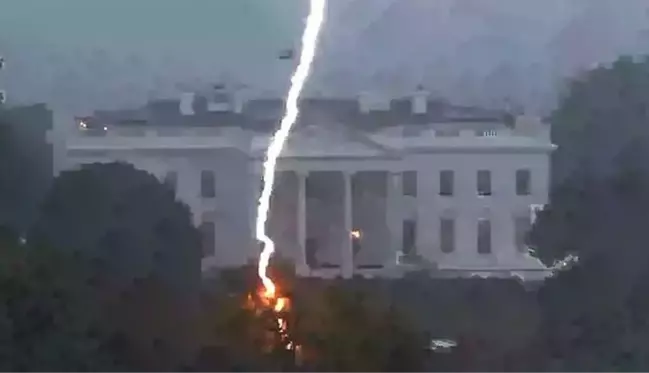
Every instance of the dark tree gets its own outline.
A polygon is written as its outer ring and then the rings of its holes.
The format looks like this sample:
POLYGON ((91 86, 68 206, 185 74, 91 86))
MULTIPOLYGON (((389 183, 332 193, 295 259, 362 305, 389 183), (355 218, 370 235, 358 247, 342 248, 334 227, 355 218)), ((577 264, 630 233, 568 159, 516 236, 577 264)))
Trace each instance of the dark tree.
POLYGON ((550 196, 550 202, 539 216, 529 238, 536 255, 547 264, 553 264, 569 255, 578 256, 578 263, 545 282, 538 295, 543 319, 534 346, 543 352, 545 358, 540 360, 540 369, 579 370, 646 370, 649 366, 648 352, 649 334, 646 325, 648 309, 643 299, 646 295, 644 283, 649 276, 649 253, 645 246, 649 239, 649 168, 646 161, 649 154, 649 65, 647 61, 636 62, 629 58, 622 58, 611 66, 594 69, 575 81, 553 117, 553 139, 560 146, 554 158, 555 185, 550 196))
POLYGON ((199 341, 192 320, 198 311, 201 271, 200 236, 192 224, 188 207, 176 200, 173 192, 150 174, 125 163, 83 165, 80 169, 63 172, 55 180, 43 203, 40 216, 28 235, 27 241, 30 245, 47 246, 82 258, 89 265, 90 281, 100 306, 99 314, 104 328, 111 337, 108 346, 116 352, 125 366, 137 370, 174 370, 190 361, 199 341))
POLYGON ((114 351, 105 344, 107 334, 103 333, 101 321, 97 318, 99 309, 92 287, 88 285, 86 268, 81 260, 58 251, 12 244, 0 243, 0 255, 4 258, 0 262, 0 371, 77 371, 129 369, 121 364, 114 351))
POLYGON ((625 148, 631 144, 641 142, 646 143, 649 132, 649 60, 637 61, 630 57, 622 57, 609 66, 601 66, 585 73, 570 82, 566 94, 560 102, 558 109, 552 114, 552 141, 560 147, 554 154, 552 168, 554 184, 560 184, 575 172, 586 172, 595 177, 605 177, 616 171, 619 163, 616 159, 625 148))
POLYGON ((29 242, 36 244, 47 244, 58 249, 81 253, 94 259, 98 270, 105 278, 118 284, 127 284, 153 277, 182 293, 197 288, 200 280, 200 236, 192 224, 188 207, 176 200, 172 191, 161 183, 152 175, 124 163, 96 164, 83 165, 79 170, 62 172, 55 180, 43 203, 40 217, 29 233, 29 242))
POLYGON ((570 88, 552 117, 552 129, 553 141, 560 146, 555 154, 553 169, 555 184, 551 192, 549 204, 539 217, 529 240, 538 255, 546 264, 552 264, 569 254, 578 255, 582 261, 613 255, 618 258, 626 257, 625 253, 633 252, 630 247, 641 245, 647 227, 645 223, 649 204, 649 167, 646 160, 649 155, 649 60, 636 61, 624 56, 610 66, 602 66, 588 72, 571 82, 570 88))
POLYGON ((17 235, 22 235, 34 218, 39 203, 46 192, 52 178, 52 148, 46 139, 46 131, 52 128, 52 113, 43 104, 23 107, 9 108, 0 108, 0 224, 12 229, 17 235))
MULTIPOLYGON (((222 288, 212 291, 207 301, 202 323, 207 334, 204 347, 194 368, 199 370, 334 371, 417 371, 429 369, 426 365, 429 361, 428 340, 425 332, 421 331, 384 298, 357 288, 348 281, 322 281, 296 280, 279 266, 272 270, 282 294, 289 296, 291 306, 282 315, 287 320, 289 336, 294 346, 299 346, 299 351, 286 351, 286 342, 277 337, 276 318, 274 312, 264 312, 264 308, 254 304, 255 286, 233 292, 222 288)), ((240 269, 238 276, 231 272, 227 274, 228 279, 239 278, 239 283, 254 273, 254 267, 240 269)))

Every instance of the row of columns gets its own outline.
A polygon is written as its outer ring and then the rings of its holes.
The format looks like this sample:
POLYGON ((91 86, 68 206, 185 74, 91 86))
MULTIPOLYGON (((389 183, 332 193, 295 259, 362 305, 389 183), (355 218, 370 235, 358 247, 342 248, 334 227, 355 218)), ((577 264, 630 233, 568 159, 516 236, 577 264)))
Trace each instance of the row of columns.
MULTIPOLYGON (((353 239, 351 234, 353 229, 353 203, 352 182, 355 172, 348 172, 342 171, 344 194, 343 202, 344 206, 343 223, 345 235, 341 249, 341 274, 343 278, 353 277, 354 269, 353 239)), ((401 174, 395 173, 388 173, 387 188, 387 221, 391 235, 391 248, 395 249, 401 246, 402 234, 401 210, 399 204, 399 196, 401 192, 401 174)), ((306 261, 306 224, 307 220, 306 201, 306 181, 309 173, 305 171, 296 171, 298 186, 297 231, 298 245, 300 249, 297 260, 297 274, 306 275, 310 269, 306 261)))
MULTIPOLYGON (((354 264, 353 243, 351 233, 353 229, 353 203, 352 182, 355 172, 341 171, 343 175, 344 196, 343 201, 344 206, 343 223, 345 235, 341 249, 341 277, 350 279, 354 273, 354 264)), ((295 170, 297 178, 297 229, 298 251, 295 260, 297 275, 307 276, 311 270, 307 262, 306 250, 307 232, 307 206, 306 183, 309 175, 309 171, 295 170)), ((399 197, 401 193, 401 173, 388 173, 387 188, 387 223, 390 231, 391 241, 391 248, 397 250, 402 244, 402 218, 399 197)), ((252 211, 251 221, 254 235, 254 218, 257 211, 252 211)), ((255 191, 259 190, 259 183, 253 183, 255 191)), ((258 193, 254 199, 254 206, 256 209, 258 193)))
MULTIPOLYGON (((354 172, 343 172, 344 199, 343 197, 344 211, 343 223, 345 235, 341 249, 341 275, 345 278, 352 278, 354 269, 353 246, 351 233, 353 229, 352 177, 354 172)), ((297 235, 299 250, 296 268, 299 275, 307 275, 310 270, 306 258, 307 213, 306 208, 306 181, 310 172, 304 171, 296 171, 298 185, 297 218, 297 235)))

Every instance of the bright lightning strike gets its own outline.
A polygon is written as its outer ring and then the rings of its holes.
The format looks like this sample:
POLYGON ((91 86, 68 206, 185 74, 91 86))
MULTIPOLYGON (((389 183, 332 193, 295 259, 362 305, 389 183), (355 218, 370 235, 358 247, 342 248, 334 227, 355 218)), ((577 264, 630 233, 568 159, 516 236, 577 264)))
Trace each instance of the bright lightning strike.
POLYGON ((285 114, 280 123, 280 127, 274 135, 267 150, 263 173, 263 188, 258 203, 256 223, 256 238, 263 243, 264 247, 261 253, 258 265, 258 274, 265 288, 265 295, 269 298, 274 297, 276 289, 275 285, 266 272, 271 257, 275 250, 274 243, 266 232, 266 225, 272 192, 274 188, 275 174, 277 159, 296 120, 299 113, 298 106, 298 101, 305 82, 309 75, 314 58, 319 34, 324 20, 326 5, 326 0, 310 0, 310 10, 302 38, 302 50, 298 65, 291 79, 291 85, 286 99, 285 114))

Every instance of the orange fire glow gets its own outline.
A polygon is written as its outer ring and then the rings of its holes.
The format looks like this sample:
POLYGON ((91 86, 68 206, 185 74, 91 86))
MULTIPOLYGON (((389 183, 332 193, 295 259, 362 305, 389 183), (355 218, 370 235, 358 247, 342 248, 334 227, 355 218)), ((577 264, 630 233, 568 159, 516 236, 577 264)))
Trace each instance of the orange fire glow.
POLYGON ((281 339, 286 345, 287 350, 298 349, 289 338, 288 329, 288 325, 285 312, 287 312, 290 308, 290 298, 282 296, 269 295, 268 291, 263 287, 257 291, 256 297, 251 294, 248 295, 246 305, 247 309, 254 310, 257 315, 259 315, 266 310, 273 310, 277 324, 277 331, 281 339))

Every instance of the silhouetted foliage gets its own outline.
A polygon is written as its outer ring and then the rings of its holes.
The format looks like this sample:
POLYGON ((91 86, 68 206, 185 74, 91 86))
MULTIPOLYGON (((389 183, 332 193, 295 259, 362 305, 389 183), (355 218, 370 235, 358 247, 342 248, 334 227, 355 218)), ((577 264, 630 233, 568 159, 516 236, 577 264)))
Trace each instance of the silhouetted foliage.
POLYGON ((560 147, 554 154, 552 168, 554 184, 560 184, 575 172, 585 172, 595 177, 605 177, 616 171, 619 164, 616 159, 623 150, 632 143, 640 141, 646 143, 649 133, 649 60, 635 60, 630 57, 622 57, 609 66, 601 66, 585 73, 572 81, 565 96, 552 116, 552 141, 560 147))
POLYGON ((33 220, 37 211, 38 204, 46 192, 52 178, 52 147, 46 140, 46 131, 52 127, 52 113, 43 104, 23 107, 9 108, 0 108, 0 224, 8 227, 19 235, 23 234, 33 220))
POLYGON ((82 165, 78 170, 62 172, 55 180, 43 204, 39 218, 31 230, 28 239, 35 244, 45 243, 55 248, 80 253, 92 257, 103 280, 114 282, 118 287, 127 285, 134 281, 154 277, 175 289, 181 294, 198 289, 200 280, 200 235, 192 223, 188 206, 176 201, 172 191, 161 183, 152 175, 124 163, 96 164, 82 165))
POLYGON ((107 346, 102 343, 103 331, 97 317, 98 305, 91 286, 84 281, 85 268, 82 261, 60 252, 47 249, 5 244, 0 244, 0 255, 4 258, 0 262, 0 371, 68 371, 109 370, 122 369, 107 346))
POLYGON ((435 279, 418 276, 417 278, 339 280, 335 283, 328 280, 301 280, 296 284, 295 293, 297 316, 304 315, 304 322, 323 349, 340 337, 346 340, 335 344, 337 349, 346 346, 352 351, 383 351, 383 358, 367 361, 362 352, 355 352, 355 359, 346 360, 339 350, 331 357, 325 348, 321 364, 323 370, 350 369, 433 371, 489 371, 516 370, 531 366, 527 355, 531 353, 526 347, 534 337, 539 323, 535 292, 526 290, 519 281, 511 279, 435 279), (458 343, 454 348, 431 351, 427 349, 432 340, 448 340, 458 343), (357 368, 334 368, 332 364, 344 364, 357 368), (313 328, 310 323, 314 323, 319 327, 313 328), (318 339, 327 337, 327 342, 318 339))
POLYGON ((123 163, 85 165, 77 170, 63 172, 55 180, 43 203, 40 216, 30 231, 27 241, 32 245, 50 247, 83 260, 88 272, 88 284, 94 289, 94 301, 98 308, 97 315, 109 338, 105 341, 125 369, 144 370, 173 370, 191 360, 199 342, 194 321, 198 308, 200 285, 200 246, 198 233, 192 224, 188 207, 176 201, 172 191, 157 180, 154 176, 123 163))
POLYGON ((601 67, 589 72, 581 79, 574 82, 568 95, 562 102, 553 119, 553 136, 560 147, 555 159, 556 185, 551 194, 549 204, 539 216, 530 236, 530 242, 537 256, 550 265, 572 254, 579 261, 545 282, 538 294, 542 320, 536 340, 530 345, 541 352, 536 367, 541 369, 562 370, 646 370, 649 365, 647 346, 649 341, 646 325, 648 310, 643 300, 646 295, 645 282, 649 275, 649 252, 644 248, 649 238, 649 168, 646 162, 649 149, 649 61, 635 62, 628 58, 622 58, 609 67, 601 67))

